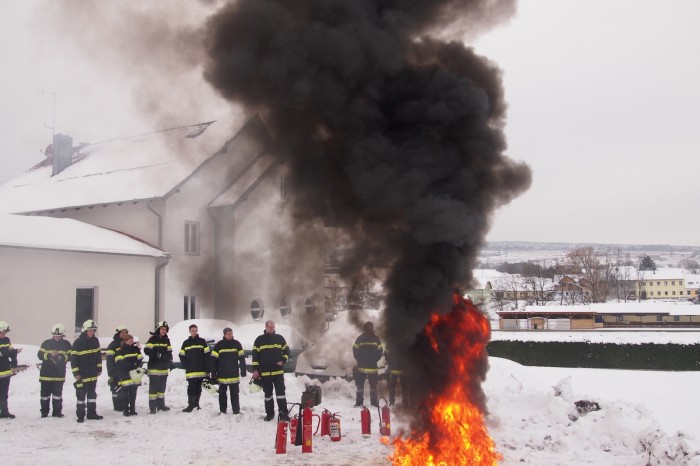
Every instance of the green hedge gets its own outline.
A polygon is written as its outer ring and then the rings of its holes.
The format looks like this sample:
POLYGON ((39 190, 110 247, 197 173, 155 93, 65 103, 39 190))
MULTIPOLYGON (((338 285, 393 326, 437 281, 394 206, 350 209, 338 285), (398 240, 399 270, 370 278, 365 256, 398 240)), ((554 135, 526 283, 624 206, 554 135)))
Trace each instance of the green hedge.
POLYGON ((671 371, 700 371, 700 344, 687 345, 673 344, 656 344, 652 343, 638 344, 593 343, 575 342, 540 342, 518 341, 493 341, 488 344, 487 350, 490 356, 508 359, 527 366, 562 367, 656 370, 671 371))

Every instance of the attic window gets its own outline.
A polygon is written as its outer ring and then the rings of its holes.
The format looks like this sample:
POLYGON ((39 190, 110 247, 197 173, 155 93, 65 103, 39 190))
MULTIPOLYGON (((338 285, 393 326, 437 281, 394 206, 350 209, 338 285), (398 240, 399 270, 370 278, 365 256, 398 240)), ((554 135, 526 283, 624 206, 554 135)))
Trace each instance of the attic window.
POLYGON ((255 321, 261 320, 264 314, 264 308, 261 299, 254 299, 251 303, 250 309, 251 315, 255 321))
POLYGON ((313 313, 315 310, 315 306, 313 302, 310 298, 307 298, 305 301, 305 309, 307 313, 313 313))
POLYGON ((184 240, 184 250, 185 254, 199 255, 199 222, 185 221, 184 240))
POLYGON ((280 313, 283 318, 287 318, 291 315, 292 309, 288 302, 285 298, 282 298, 280 302, 280 313))

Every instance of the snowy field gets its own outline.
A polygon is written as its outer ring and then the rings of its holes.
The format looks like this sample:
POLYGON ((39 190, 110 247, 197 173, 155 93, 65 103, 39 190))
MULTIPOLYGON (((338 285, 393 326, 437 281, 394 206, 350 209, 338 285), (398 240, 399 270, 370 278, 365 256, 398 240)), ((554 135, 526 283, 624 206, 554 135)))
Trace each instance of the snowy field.
MULTIPOLYGON (((34 364, 11 379, 9 406, 15 420, 0 419, 0 441, 3 465, 112 465, 123 464, 144 465, 265 465, 269 464, 358 465, 390 464, 391 448, 380 443, 376 408, 372 412, 372 436, 362 437, 358 409, 354 407, 354 384, 338 379, 323 383, 323 400, 316 413, 324 408, 340 414, 343 439, 337 443, 315 435, 312 454, 301 454, 300 447, 288 446, 287 455, 276 455, 274 447, 276 424, 263 422, 263 393, 249 394, 245 383, 241 395, 242 415, 219 415, 217 398, 205 392, 202 396, 202 410, 187 414, 179 411, 186 405, 186 386, 183 370, 174 370, 169 377, 166 402, 173 410, 149 416, 147 408, 147 386, 140 387, 137 404, 138 416, 127 418, 112 410, 106 375, 101 376, 98 387, 98 411, 106 419, 78 424, 75 420, 75 397, 73 387, 67 382, 64 391, 66 418, 40 418, 38 370, 34 364)), ((666 373, 661 372, 525 367, 506 360, 491 358, 491 368, 484 386, 490 412, 486 422, 506 465, 700 465, 700 405, 696 402, 700 381, 699 372, 666 373), (597 401, 601 410, 578 416, 574 403, 580 400, 597 401)), ((309 379, 286 374, 288 401, 298 401, 309 379)), ((20 355, 20 364, 34 363, 37 347, 14 344, 25 349, 20 355)), ((400 411, 393 410, 392 435, 402 426, 400 411)), ((387 390, 383 382, 379 390, 387 390)))

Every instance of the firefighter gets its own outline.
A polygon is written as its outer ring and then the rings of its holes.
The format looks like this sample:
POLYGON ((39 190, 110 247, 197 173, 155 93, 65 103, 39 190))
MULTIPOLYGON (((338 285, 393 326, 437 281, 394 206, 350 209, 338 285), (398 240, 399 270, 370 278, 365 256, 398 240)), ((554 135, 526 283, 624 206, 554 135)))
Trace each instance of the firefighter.
POLYGON ((365 380, 368 380, 370 388, 370 400, 372 406, 378 406, 377 383, 378 385, 378 368, 377 364, 383 353, 383 349, 382 344, 379 338, 374 332, 374 324, 369 321, 364 324, 364 332, 358 336, 353 346, 353 355, 357 363, 357 365, 354 376, 357 389, 355 407, 363 406, 365 380))
POLYGON ((77 404, 76 408, 77 422, 82 423, 86 417, 90 420, 100 420, 104 417, 96 413, 96 402, 97 398, 96 389, 97 381, 102 371, 102 361, 100 345, 96 335, 97 326, 93 319, 87 319, 82 326, 82 332, 73 344, 71 352, 71 361, 72 373, 75 379, 76 396, 77 404), (86 414, 86 404, 87 406, 87 417, 86 414))
POLYGON ((121 405, 121 397, 118 395, 119 387, 116 371, 115 359, 116 351, 121 345, 123 339, 129 332, 125 325, 119 325, 116 329, 113 339, 107 347, 105 360, 107 369, 108 383, 112 395, 113 407, 115 411, 123 411, 123 407, 121 405))
POLYGON ((274 417, 273 387, 276 395, 280 420, 289 421, 285 391, 284 372, 283 365, 289 360, 290 350, 285 339, 280 335, 275 333, 275 322, 269 319, 265 325, 264 333, 255 339, 252 356, 253 378, 261 380, 264 392, 266 417, 264 421, 271 421, 274 417))
POLYGON ((42 343, 38 352, 37 356, 41 362, 41 366, 39 379, 40 383, 40 407, 41 417, 44 418, 48 416, 51 404, 53 408, 52 416, 60 418, 65 417, 62 413, 62 394, 65 381, 66 367, 70 357, 71 351, 71 343, 64 339, 65 332, 65 328, 63 324, 57 323, 51 329, 52 338, 46 340, 42 343))
POLYGON ((13 374, 13 368, 17 367, 17 355, 22 349, 14 349, 7 334, 10 330, 9 324, 4 321, 0 321, 0 418, 14 419, 16 416, 10 413, 8 407, 8 398, 10 379, 13 374))
POLYGON ((187 391, 188 399, 188 406, 182 411, 190 413, 194 408, 200 409, 199 403, 202 391, 202 383, 207 376, 208 362, 208 358, 210 354, 210 350, 205 340, 198 335, 198 329, 197 325, 193 324, 189 326, 190 337, 183 342, 179 355, 182 365, 185 370, 188 383, 187 391))
POLYGON ((239 391, 240 377, 246 377, 246 371, 245 354, 240 342, 233 338, 233 332, 231 328, 226 327, 223 331, 223 339, 216 344, 212 352, 211 359, 211 378, 218 380, 219 388, 219 406, 221 414, 225 414, 227 409, 227 391, 230 391, 231 406, 233 414, 240 414, 239 391))
POLYGON ((135 405, 138 388, 141 382, 141 375, 136 373, 135 370, 141 368, 143 356, 138 346, 134 344, 134 336, 127 334, 123 338, 120 346, 116 351, 115 361, 116 369, 116 376, 120 387, 119 394, 124 416, 130 416, 137 415, 135 405))
POLYGON ((409 398, 408 385, 404 368, 404 364, 400 357, 387 346, 384 352, 385 359, 387 364, 389 396, 389 403, 392 407, 395 403, 395 398, 397 385, 400 383, 402 402, 404 406, 409 402, 409 398))
POLYGON ((167 321, 161 321, 156 324, 155 332, 151 332, 151 336, 146 345, 144 351, 148 358, 149 392, 149 413, 154 414, 158 411, 168 411, 170 408, 166 406, 164 398, 169 370, 172 366, 172 347, 168 335, 169 327, 167 321))

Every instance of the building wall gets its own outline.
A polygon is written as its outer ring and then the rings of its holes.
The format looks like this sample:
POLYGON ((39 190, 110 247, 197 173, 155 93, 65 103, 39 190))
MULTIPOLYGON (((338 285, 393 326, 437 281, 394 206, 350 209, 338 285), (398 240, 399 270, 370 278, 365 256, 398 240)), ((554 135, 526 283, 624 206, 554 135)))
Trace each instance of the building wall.
POLYGON ((3 297, 3 306, 0 312, 0 319, 9 322, 11 330, 9 336, 13 342, 37 345, 49 337, 52 325, 59 322, 66 326, 67 337, 71 342, 77 336, 74 332, 76 309, 76 288, 96 287, 96 299, 95 320, 98 325, 98 337, 111 337, 117 325, 123 324, 144 342, 153 328, 154 274, 157 259, 148 257, 0 247, 0 263, 13 265, 0 268, 0 293, 3 297))

